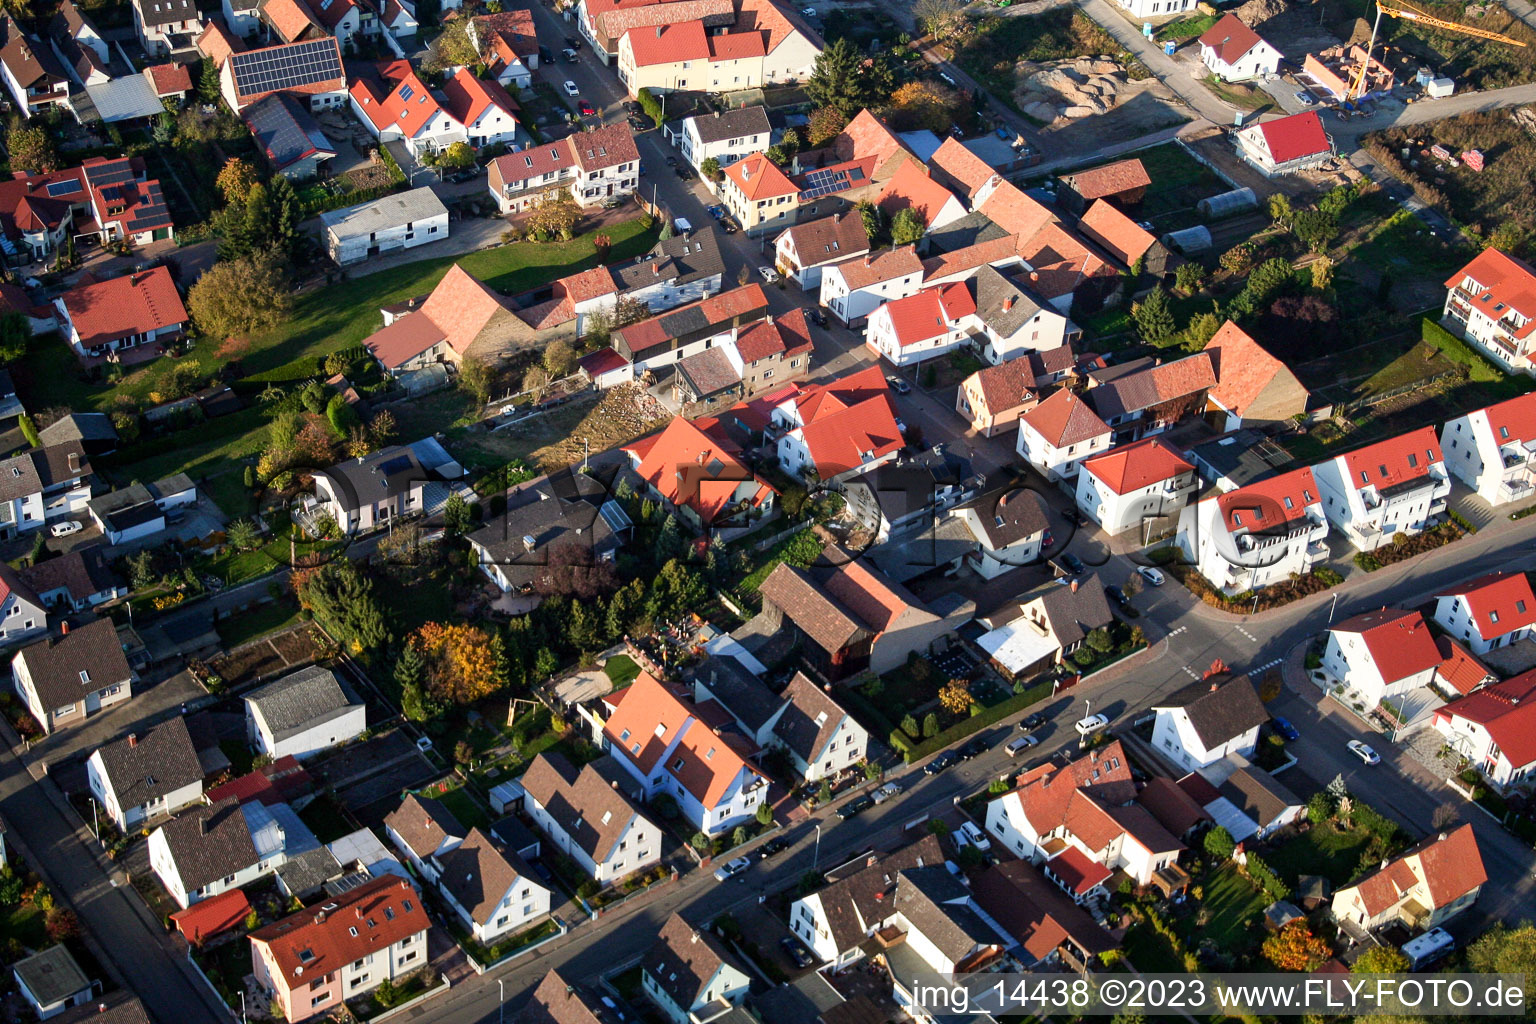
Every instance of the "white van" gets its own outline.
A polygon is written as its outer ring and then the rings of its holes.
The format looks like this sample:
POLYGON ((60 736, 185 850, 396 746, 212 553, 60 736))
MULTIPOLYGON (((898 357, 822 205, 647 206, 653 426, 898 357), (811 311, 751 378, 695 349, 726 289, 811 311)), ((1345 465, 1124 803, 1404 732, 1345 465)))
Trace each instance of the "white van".
POLYGON ((1415 938, 1410 940, 1401 947, 1401 952, 1408 957, 1411 970, 1419 970, 1442 959, 1455 949, 1455 939, 1442 928, 1436 927, 1415 938))
POLYGON ((1109 721, 1104 714, 1094 714, 1075 723, 1075 728, 1079 735, 1086 737, 1103 730, 1108 727, 1109 721))

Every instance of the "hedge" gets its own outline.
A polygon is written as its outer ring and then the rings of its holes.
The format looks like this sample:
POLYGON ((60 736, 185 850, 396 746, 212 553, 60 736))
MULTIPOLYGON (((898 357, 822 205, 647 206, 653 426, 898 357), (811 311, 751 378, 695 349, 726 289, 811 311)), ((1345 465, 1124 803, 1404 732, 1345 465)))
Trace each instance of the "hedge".
POLYGON ((1029 707, 1033 704, 1052 696, 1052 683, 1046 682, 984 709, 979 713, 964 719, 943 730, 934 737, 918 743, 908 745, 908 749, 901 751, 906 762, 911 763, 938 752, 948 746, 1029 707))
POLYGON ((1248 875, 1263 891, 1266 897, 1274 901, 1286 899, 1291 895, 1291 890, 1257 854, 1249 853, 1246 857, 1244 867, 1248 875))

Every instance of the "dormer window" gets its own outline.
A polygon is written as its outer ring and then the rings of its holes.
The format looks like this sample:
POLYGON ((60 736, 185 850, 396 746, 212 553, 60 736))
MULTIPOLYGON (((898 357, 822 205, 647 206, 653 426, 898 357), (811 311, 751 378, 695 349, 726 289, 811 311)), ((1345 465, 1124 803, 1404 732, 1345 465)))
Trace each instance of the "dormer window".
POLYGON ((1410 453, 1408 455, 1408 463, 1411 468, 1416 468, 1418 464, 1416 453, 1410 453))
POLYGON ((659 738, 664 738, 666 731, 666 727, 665 723, 658 723, 655 730, 655 736, 659 738))
POLYGON ((672 764, 672 771, 681 771, 685 764, 685 759, 679 756, 672 764))
POLYGON ((1509 437, 1509 431, 1507 427, 1500 427, 1499 431, 1501 439, 1507 440, 1509 437))
POLYGON ((622 742, 627 742, 629 739, 631 734, 630 730, 626 729, 622 731, 620 738, 622 742))
POLYGON ((1294 506, 1293 499, 1288 495, 1283 498, 1284 507, 1288 510, 1292 510, 1294 506))
POLYGON ((90 675, 88 670, 80 670, 78 674, 82 684, 91 684, 90 675))

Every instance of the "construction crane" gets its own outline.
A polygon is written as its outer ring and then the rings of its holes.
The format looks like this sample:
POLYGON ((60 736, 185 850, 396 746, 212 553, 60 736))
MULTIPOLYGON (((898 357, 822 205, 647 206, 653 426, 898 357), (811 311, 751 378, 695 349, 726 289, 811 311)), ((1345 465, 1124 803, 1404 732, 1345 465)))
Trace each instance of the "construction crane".
POLYGON ((1399 7, 1390 6, 1377 2, 1370 40, 1363 61, 1345 99, 1354 100, 1360 96, 1371 61, 1382 15, 1426 25, 1432 27, 1525 48, 1526 42, 1490 31, 1438 18, 1406 5, 1399 7))

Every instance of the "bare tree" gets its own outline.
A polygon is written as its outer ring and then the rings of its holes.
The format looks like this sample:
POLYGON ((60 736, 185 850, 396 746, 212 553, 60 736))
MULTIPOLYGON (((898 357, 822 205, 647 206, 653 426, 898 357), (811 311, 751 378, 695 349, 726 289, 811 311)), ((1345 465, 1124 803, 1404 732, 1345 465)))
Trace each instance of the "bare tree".
POLYGON ((964 3, 959 0, 917 0, 912 6, 913 14, 918 24, 936 40, 941 41, 961 34, 968 24, 964 14, 964 3))

